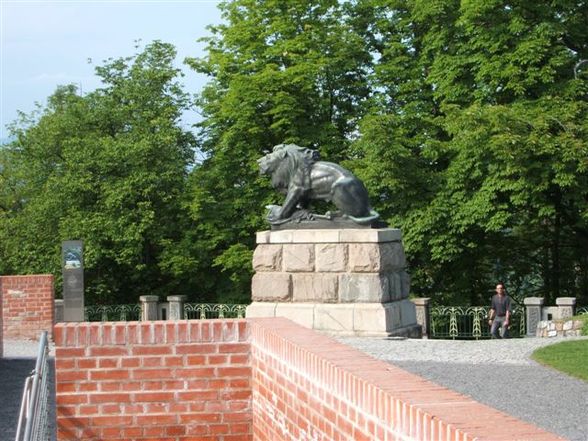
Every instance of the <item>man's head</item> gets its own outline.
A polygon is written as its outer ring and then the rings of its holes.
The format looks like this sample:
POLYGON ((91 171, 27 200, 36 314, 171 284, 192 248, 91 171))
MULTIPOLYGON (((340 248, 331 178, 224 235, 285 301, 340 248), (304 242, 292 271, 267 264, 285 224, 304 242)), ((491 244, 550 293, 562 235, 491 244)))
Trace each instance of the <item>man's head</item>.
POLYGON ((503 282, 498 282, 496 286, 496 293, 500 295, 504 295, 506 294, 506 290, 503 282))

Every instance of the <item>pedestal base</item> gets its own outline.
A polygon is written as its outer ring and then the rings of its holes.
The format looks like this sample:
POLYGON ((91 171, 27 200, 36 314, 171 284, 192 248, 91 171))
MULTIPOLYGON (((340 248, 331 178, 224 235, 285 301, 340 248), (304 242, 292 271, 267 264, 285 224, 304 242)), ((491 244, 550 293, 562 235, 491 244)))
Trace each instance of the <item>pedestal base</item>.
POLYGON ((247 307, 246 314, 247 318, 256 317, 286 317, 303 326, 337 336, 403 337, 420 338, 421 334, 421 327, 416 322, 415 305, 407 299, 382 304, 372 303, 312 303, 254 302, 247 307))

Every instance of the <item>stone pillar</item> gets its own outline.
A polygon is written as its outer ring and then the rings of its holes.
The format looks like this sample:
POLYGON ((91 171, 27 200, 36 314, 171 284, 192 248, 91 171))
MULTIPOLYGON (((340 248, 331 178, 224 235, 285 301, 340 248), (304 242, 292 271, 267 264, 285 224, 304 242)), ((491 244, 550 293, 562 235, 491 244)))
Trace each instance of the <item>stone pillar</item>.
POLYGON ((158 319, 158 303, 159 297, 155 295, 146 295, 140 296, 141 308, 141 321, 150 321, 158 319))
POLYGON ((526 335, 535 337, 538 323, 542 320, 542 309, 544 302, 544 298, 540 297, 528 297, 524 299, 526 311, 526 326, 527 330, 526 335))
POLYGON ((576 302, 576 297, 557 297, 556 300, 556 304, 558 308, 558 319, 566 319, 572 317, 574 313, 576 302))
POLYGON ((429 338, 428 332, 430 328, 430 298, 416 298, 412 300, 416 307, 416 318, 417 324, 421 326, 422 330, 422 338, 429 338))
POLYGON ((416 323, 416 307, 408 298, 410 281, 406 268, 406 262, 400 230, 387 228, 379 229, 299 229, 257 232, 257 247, 253 255, 252 304, 247 308, 246 317, 283 316, 305 326, 337 335, 374 336, 403 336, 420 337, 420 326, 416 323))
POLYGON ((55 323, 60 323, 64 321, 64 300, 62 299, 55 299, 54 302, 55 312, 54 319, 55 323))
POLYGON ((184 319, 184 305, 186 301, 187 297, 186 295, 176 295, 172 296, 167 296, 168 305, 168 320, 180 320, 184 319))

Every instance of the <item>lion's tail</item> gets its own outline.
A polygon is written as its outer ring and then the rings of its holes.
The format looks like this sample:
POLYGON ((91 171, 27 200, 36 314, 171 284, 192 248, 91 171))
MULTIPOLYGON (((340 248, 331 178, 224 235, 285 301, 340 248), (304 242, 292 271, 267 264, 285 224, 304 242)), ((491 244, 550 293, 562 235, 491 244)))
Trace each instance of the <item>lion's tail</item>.
POLYGON ((379 219, 380 217, 379 213, 372 209, 370 209, 370 215, 365 217, 357 217, 347 214, 346 217, 347 217, 356 223, 360 225, 367 225, 372 223, 379 219))

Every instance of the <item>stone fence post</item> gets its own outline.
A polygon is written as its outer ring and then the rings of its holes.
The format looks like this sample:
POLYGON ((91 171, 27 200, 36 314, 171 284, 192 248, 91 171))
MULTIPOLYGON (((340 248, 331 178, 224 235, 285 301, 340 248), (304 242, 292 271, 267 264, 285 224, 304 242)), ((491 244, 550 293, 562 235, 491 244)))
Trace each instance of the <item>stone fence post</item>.
POLYGON ((574 313, 576 302, 576 297, 557 297, 556 300, 556 304, 558 308, 558 319, 566 319, 572 317, 574 313))
POLYGON ((146 295, 140 296, 141 308, 141 320, 144 321, 158 320, 158 303, 159 297, 155 295, 146 295))
POLYGON ((430 298, 416 298, 411 300, 415 304, 416 310, 416 323, 422 327, 422 338, 429 338, 430 320, 430 298))
POLYGON ((528 297, 524 299, 524 303, 526 310, 526 336, 535 336, 536 332, 537 324, 541 321, 543 304, 544 304, 544 298, 540 297, 528 297))
POLYGON ((167 296, 168 305, 168 320, 180 320, 184 319, 184 305, 186 301, 187 297, 186 295, 175 295, 171 296, 167 296))

